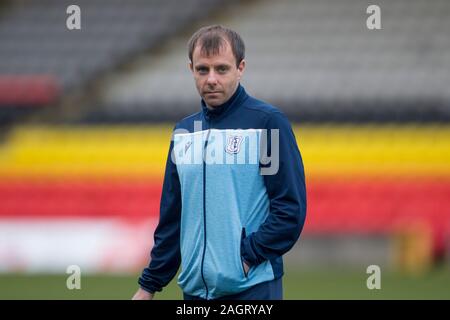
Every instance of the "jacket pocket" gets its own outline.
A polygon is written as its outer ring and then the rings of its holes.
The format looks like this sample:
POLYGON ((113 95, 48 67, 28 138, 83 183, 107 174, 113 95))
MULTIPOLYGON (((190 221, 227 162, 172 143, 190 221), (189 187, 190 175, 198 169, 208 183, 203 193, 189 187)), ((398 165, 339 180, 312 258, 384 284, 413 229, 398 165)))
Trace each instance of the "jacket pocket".
POLYGON ((248 277, 248 273, 245 270, 244 264, 244 260, 242 256, 242 252, 241 248, 243 240, 246 236, 246 232, 244 226, 242 229, 241 235, 241 239, 239 248, 239 252, 241 261, 241 265, 243 274, 245 277, 246 278, 248 277))

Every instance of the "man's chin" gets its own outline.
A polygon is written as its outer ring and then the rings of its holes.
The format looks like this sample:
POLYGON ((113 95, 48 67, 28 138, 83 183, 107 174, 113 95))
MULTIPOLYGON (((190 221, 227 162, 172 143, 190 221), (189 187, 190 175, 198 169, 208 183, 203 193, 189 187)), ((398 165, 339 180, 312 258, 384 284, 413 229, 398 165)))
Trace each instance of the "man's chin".
POLYGON ((205 102, 209 107, 214 108, 219 106, 223 104, 223 101, 220 99, 205 99, 205 102))

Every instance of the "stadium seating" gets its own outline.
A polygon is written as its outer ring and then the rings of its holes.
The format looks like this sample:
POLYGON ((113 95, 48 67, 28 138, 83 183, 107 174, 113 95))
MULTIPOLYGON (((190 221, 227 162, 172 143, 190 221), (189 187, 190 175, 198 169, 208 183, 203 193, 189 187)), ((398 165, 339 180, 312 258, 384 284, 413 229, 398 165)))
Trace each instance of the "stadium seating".
MULTIPOLYGON (((380 121, 442 120, 450 118, 450 98, 447 88, 450 78, 449 2, 445 0, 416 0, 378 1, 382 14, 382 30, 367 30, 366 25, 366 9, 370 2, 354 0, 337 1, 329 0, 282 0, 275 3, 271 1, 255 1, 233 7, 224 18, 205 21, 201 24, 221 23, 241 31, 247 46, 247 70, 243 82, 251 94, 278 105, 293 119, 301 120, 328 121, 380 121)), ((178 36, 166 46, 126 71, 111 77, 102 91, 104 115, 113 120, 121 119, 164 118, 175 120, 180 115, 189 114, 198 109, 198 100, 187 65, 186 43, 190 34, 186 32, 178 36)))
MULTIPOLYGON (((308 215, 305 233, 389 233, 400 225, 414 221, 423 221, 436 230, 445 227, 450 215, 450 165, 450 155, 447 147, 450 140, 450 132, 447 127, 435 126, 356 126, 301 126, 294 129, 301 149, 307 176, 308 196, 308 215)), ((160 125, 136 127, 77 127, 69 128, 23 127, 14 131, 7 145, 3 146, 0 161, 0 218, 13 217, 117 217, 127 220, 143 219, 148 216, 158 219, 161 187, 171 127, 160 125)))
POLYGON ((54 102, 58 95, 57 80, 51 75, 45 76, 16 76, 12 75, 8 76, 0 76, 0 107, 33 107, 44 106, 54 102))
POLYGON ((12 2, 2 16, 0 23, 0 74, 53 74, 63 89, 73 89, 100 72, 114 67, 125 58, 151 47, 190 21, 208 13, 210 9, 217 5, 220 1, 189 0, 183 3, 183 8, 178 7, 178 1, 153 1, 131 0, 127 1, 115 0, 110 1, 100 0, 95 1, 81 0, 76 2, 81 9, 81 30, 69 31, 66 26, 66 8, 73 3, 69 1, 47 0, 38 2, 27 1, 12 2))

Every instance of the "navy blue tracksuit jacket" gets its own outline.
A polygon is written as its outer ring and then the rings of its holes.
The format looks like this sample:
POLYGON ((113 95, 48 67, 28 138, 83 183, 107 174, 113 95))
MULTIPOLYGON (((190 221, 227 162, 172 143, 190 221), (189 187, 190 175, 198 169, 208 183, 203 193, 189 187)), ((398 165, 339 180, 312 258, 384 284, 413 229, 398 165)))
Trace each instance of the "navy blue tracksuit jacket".
POLYGON ((291 127, 285 115, 278 109, 247 94, 240 84, 233 96, 221 106, 209 110, 202 100, 202 110, 178 122, 174 130, 167 160, 160 209, 160 219, 154 235, 154 246, 151 252, 151 261, 139 279, 140 287, 151 292, 159 291, 173 279, 181 263, 182 269, 177 281, 185 294, 209 300, 238 294, 264 282, 281 278, 283 271, 282 257, 297 241, 304 225, 306 213, 306 194, 304 170, 300 153, 291 127), (250 266, 248 273, 243 269, 243 260, 250 266))

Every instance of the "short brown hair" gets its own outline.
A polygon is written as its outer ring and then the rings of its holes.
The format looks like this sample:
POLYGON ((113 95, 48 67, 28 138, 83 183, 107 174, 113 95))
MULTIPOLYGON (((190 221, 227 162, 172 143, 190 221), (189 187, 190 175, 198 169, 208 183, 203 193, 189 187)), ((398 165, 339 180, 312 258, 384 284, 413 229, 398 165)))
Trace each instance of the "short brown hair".
POLYGON ((201 28, 193 34, 188 43, 188 52, 191 63, 193 63, 193 53, 198 43, 201 47, 201 52, 207 55, 205 56, 215 55, 219 53, 220 49, 223 49, 225 45, 225 41, 229 42, 234 56, 236 60, 236 66, 238 67, 240 63, 245 57, 245 45, 240 35, 236 32, 220 25, 212 25, 201 28))

